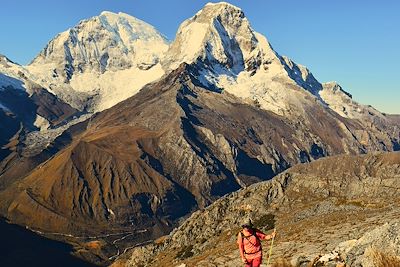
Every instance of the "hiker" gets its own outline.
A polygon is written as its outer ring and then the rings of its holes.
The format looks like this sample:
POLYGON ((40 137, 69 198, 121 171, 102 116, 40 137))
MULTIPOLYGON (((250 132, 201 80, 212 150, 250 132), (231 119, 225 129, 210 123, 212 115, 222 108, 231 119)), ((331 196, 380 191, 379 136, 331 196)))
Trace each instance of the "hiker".
POLYGON ((245 263, 245 267, 259 267, 262 262, 262 249, 261 240, 272 240, 275 236, 275 230, 271 235, 267 235, 255 228, 253 226, 251 219, 246 219, 242 225, 242 229, 238 235, 237 242, 239 247, 240 253, 243 263, 245 263))

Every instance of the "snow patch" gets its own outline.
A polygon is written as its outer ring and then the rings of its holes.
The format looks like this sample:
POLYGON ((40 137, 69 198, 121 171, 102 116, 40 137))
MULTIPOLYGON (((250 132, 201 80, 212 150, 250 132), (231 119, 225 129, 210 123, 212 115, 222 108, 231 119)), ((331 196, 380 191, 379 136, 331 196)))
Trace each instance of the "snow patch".
POLYGON ((1 103, 0 104, 0 109, 2 109, 7 112, 11 112, 10 109, 9 109, 1 103))
POLYGON ((50 124, 48 120, 47 120, 43 117, 39 115, 37 115, 34 123, 34 126, 40 129, 40 131, 44 131, 48 129, 50 126, 50 124))
POLYGON ((112 209, 108 208, 108 210, 109 214, 115 217, 115 214, 112 209))
POLYGON ((0 67, 0 90, 3 90, 7 88, 26 91, 24 84, 24 82, 15 74, 13 70, 9 70, 6 72, 2 69, 0 67))

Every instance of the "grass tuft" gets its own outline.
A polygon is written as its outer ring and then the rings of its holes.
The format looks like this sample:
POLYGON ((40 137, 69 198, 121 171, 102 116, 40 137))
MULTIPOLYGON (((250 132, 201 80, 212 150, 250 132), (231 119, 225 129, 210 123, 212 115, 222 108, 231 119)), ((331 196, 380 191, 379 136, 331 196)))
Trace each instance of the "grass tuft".
POLYGON ((400 265, 400 258, 396 256, 388 255, 382 253, 377 251, 374 251, 372 254, 373 258, 374 266, 379 267, 399 267, 400 265))

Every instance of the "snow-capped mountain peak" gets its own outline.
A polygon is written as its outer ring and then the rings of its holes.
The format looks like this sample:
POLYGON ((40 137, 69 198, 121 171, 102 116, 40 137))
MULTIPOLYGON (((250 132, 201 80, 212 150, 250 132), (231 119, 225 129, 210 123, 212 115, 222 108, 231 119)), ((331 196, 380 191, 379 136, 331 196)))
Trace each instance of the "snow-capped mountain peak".
POLYGON ((59 34, 52 40, 48 44, 27 68, 36 76, 37 82, 49 88, 58 96, 80 110, 98 111, 108 108, 134 94, 145 84, 161 77, 164 73, 159 63, 160 59, 168 48, 169 44, 165 37, 152 26, 127 14, 104 11, 100 15, 80 21, 77 25, 59 34))
POLYGON ((243 70, 251 68, 255 65, 255 61, 261 61, 262 56, 272 59, 275 54, 266 39, 260 41, 268 45, 263 49, 258 45, 259 41, 256 34, 252 29, 242 10, 230 4, 224 3, 208 4, 191 18, 182 23, 179 29, 175 40, 172 44, 167 54, 164 65, 172 69, 177 67, 181 62, 192 63, 198 59, 208 65, 219 65, 236 74, 243 70))
POLYGON ((60 34, 48 44, 46 48, 36 57, 30 65, 46 64, 55 62, 68 64, 70 72, 78 71, 83 72, 90 70, 95 70, 102 72, 108 69, 116 70, 128 68, 132 66, 151 66, 157 63, 160 55, 168 46, 167 40, 152 26, 138 19, 123 13, 113 13, 108 11, 104 11, 98 16, 82 21, 77 25, 60 34))
POLYGON ((362 105, 356 102, 352 99, 352 95, 344 90, 337 82, 328 82, 322 84, 322 89, 318 93, 325 103, 333 110, 340 115, 344 117, 363 120, 366 118, 371 118, 369 119, 378 118, 385 119, 384 115, 372 107, 370 106, 362 105))
POLYGON ((220 2, 213 3, 213 2, 206 3, 205 7, 210 6, 218 8, 229 8, 238 10, 242 10, 240 8, 227 2, 222 1, 220 2))
POLYGON ((302 110, 299 100, 303 97, 299 91, 308 91, 317 98, 321 97, 316 93, 322 89, 321 85, 305 67, 298 65, 289 59, 276 53, 265 36, 254 31, 244 13, 241 9, 226 3, 206 4, 203 9, 180 25, 175 41, 171 45, 163 62, 163 68, 173 69, 183 62, 198 65, 200 81, 205 85, 209 84, 214 85, 247 101, 257 103, 260 107, 282 115, 287 112, 298 113, 299 110, 293 110, 293 106, 299 107, 300 111, 302 110), (289 88, 300 88, 306 90, 291 90, 289 88))
POLYGON ((351 99, 352 97, 352 95, 344 90, 336 81, 330 81, 332 82, 327 82, 323 84, 323 86, 325 90, 329 90, 336 93, 340 93, 346 95, 347 97, 351 99))
POLYGON ((28 91, 30 94, 29 88, 30 90, 30 85, 27 77, 30 74, 23 67, 7 58, 6 56, 0 54, 0 90, 7 88, 11 88, 24 91, 28 91))
POLYGON ((7 64, 11 63, 12 64, 16 64, 16 63, 12 61, 4 55, 2 54, 0 54, 0 64, 4 65, 7 64))
POLYGON ((304 117, 308 111, 308 107, 316 101, 325 108, 332 109, 343 117, 358 118, 368 116, 369 113, 366 108, 353 101, 350 94, 346 93, 338 84, 321 84, 306 67, 295 63, 290 58, 280 55, 274 50, 266 37, 253 30, 243 11, 239 8, 227 3, 208 3, 192 17, 183 22, 179 27, 176 37, 162 62, 164 70, 176 69, 183 62, 197 66, 198 78, 201 83, 212 88, 218 88, 241 98, 246 102, 283 116, 304 117))

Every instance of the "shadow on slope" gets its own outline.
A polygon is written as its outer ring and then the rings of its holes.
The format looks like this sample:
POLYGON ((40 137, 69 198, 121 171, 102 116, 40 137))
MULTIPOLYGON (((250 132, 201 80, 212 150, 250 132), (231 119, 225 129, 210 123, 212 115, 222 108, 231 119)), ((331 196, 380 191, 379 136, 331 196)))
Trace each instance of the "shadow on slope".
POLYGON ((62 267, 68 267, 72 266, 77 267, 92 267, 97 266, 79 259, 71 255, 72 250, 72 246, 59 242, 47 239, 29 231, 19 226, 9 224, 0 218, 0 234, 1 238, 0 247, 0 266, 11 266, 18 267, 22 266, 39 267, 51 267, 55 266, 62 267))

